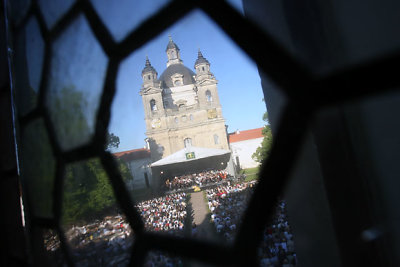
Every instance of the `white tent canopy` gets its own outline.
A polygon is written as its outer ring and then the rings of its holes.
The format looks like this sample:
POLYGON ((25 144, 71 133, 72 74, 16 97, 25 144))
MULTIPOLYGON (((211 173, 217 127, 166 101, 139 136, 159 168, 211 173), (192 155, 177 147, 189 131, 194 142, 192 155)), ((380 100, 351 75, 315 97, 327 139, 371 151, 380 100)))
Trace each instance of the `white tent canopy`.
POLYGON ((231 153, 229 150, 218 149, 208 148, 193 147, 189 147, 178 151, 166 157, 151 164, 152 167, 156 166, 160 166, 178 163, 185 162, 187 162, 210 157, 223 155, 231 153), (193 158, 189 158, 193 156, 195 156, 193 158), (195 153, 193 154, 190 153, 195 153))

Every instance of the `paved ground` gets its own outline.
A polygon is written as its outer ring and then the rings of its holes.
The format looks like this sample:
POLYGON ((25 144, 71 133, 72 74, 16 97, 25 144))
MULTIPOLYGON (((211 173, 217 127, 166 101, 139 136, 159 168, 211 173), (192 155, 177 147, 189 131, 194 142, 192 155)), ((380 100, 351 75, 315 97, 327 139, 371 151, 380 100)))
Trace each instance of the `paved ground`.
MULTIPOLYGON (((214 232, 211 224, 209 221, 210 218, 208 212, 207 205, 204 199, 203 192, 196 192, 191 194, 191 198, 190 201, 192 205, 193 215, 193 221, 197 226, 197 230, 198 232, 196 236, 198 238, 216 241, 216 237, 214 236, 214 232)), ((191 262, 190 265, 192 267, 211 267, 212 265, 196 262, 191 262)))
POLYGON ((197 237, 201 237, 202 238, 215 240, 214 232, 213 231, 212 226, 209 221, 209 211, 208 211, 206 203, 204 199, 203 193, 202 191, 200 192, 196 192, 191 194, 191 201, 193 212, 193 221, 197 226, 197 230, 198 232, 197 237))
POLYGON ((194 215, 193 222, 197 225, 201 225, 206 219, 208 212, 205 202, 204 198, 203 193, 201 190, 200 192, 196 192, 191 194, 191 202, 194 213, 194 215))

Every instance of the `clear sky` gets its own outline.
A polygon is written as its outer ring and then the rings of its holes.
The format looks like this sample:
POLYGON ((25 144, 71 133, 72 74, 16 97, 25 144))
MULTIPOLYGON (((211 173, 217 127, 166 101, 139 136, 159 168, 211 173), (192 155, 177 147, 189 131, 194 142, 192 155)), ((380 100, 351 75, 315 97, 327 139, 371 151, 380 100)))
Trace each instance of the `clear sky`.
POLYGON ((136 51, 125 60, 120 66, 117 82, 117 92, 112 107, 112 116, 109 131, 120 137, 120 147, 115 151, 121 151, 143 147, 145 136, 145 127, 143 105, 139 92, 142 84, 141 72, 144 67, 146 55, 148 56, 152 65, 157 71, 159 77, 166 68, 167 57, 165 51, 168 41, 169 34, 180 49, 181 57, 185 65, 194 71, 194 63, 197 57, 198 48, 202 50, 203 55, 211 63, 211 70, 218 81, 218 90, 223 113, 229 132, 237 130, 246 130, 261 127, 265 124, 261 117, 266 110, 261 87, 261 83, 256 66, 216 24, 201 11, 194 11, 188 15, 143 47, 136 51))

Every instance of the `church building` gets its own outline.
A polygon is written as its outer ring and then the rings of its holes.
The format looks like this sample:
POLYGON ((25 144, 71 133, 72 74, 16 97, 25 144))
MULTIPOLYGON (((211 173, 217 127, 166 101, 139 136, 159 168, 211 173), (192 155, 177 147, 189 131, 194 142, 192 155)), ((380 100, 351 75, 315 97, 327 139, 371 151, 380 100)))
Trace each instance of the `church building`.
POLYGON ((204 148, 229 150, 225 123, 219 99, 217 85, 218 81, 210 70, 210 64, 199 49, 197 59, 194 64, 194 72, 183 64, 179 48, 170 37, 166 50, 167 59, 166 68, 160 76, 147 58, 142 74, 143 83, 140 92, 143 101, 145 117, 147 142, 150 148, 152 161, 157 161, 185 148, 195 147, 204 148))

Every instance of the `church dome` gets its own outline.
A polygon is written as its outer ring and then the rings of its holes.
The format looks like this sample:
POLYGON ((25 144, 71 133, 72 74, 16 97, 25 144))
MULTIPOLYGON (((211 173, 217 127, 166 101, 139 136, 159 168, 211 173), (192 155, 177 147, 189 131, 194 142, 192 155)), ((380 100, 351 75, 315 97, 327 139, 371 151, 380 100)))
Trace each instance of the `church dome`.
POLYGON ((195 73, 187 67, 182 64, 173 64, 169 66, 168 66, 166 70, 162 73, 159 79, 160 82, 162 87, 174 87, 173 82, 171 77, 175 74, 179 74, 183 75, 183 85, 187 85, 196 83, 193 77, 194 75, 195 77, 195 73))

